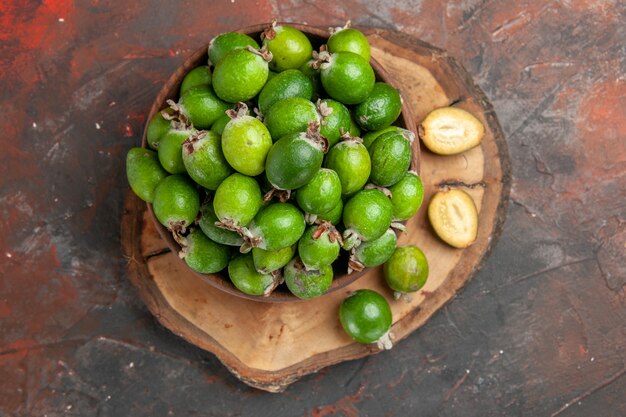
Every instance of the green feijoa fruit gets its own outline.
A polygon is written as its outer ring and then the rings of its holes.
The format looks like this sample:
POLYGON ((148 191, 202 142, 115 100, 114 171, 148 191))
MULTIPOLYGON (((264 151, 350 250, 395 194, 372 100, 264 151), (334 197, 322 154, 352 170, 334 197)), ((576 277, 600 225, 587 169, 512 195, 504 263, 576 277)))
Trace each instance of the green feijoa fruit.
POLYGON ((307 133, 298 133, 289 135, 284 137, 273 144, 267 156, 265 169, 267 178, 272 185, 277 189, 282 190, 292 190, 303 186, 309 182, 319 170, 322 164, 324 155, 324 145, 318 133, 310 129, 307 133))
POLYGON ((309 226, 305 231, 298 243, 298 253, 301 260, 307 270, 320 270, 327 266, 331 265, 339 256, 341 235, 332 224, 326 222, 320 223, 322 224, 309 226))
POLYGON ((292 134, 306 131, 312 122, 319 122, 319 116, 315 104, 305 98, 299 97, 293 97, 279 101, 272 105, 265 117, 264 122, 268 129, 274 142, 285 136, 292 134))
POLYGON ((388 229, 382 236, 374 240, 362 243, 352 250, 351 256, 349 262, 349 274, 351 270, 360 271, 365 267, 375 267, 383 264, 392 256, 396 248, 397 242, 397 237, 393 229, 388 229))
POLYGON ((409 171, 395 184, 388 189, 392 193, 391 201, 393 208, 393 221, 402 221, 407 220, 415 214, 422 204, 424 195, 424 189, 423 184, 419 176, 414 171, 409 171))
POLYGON ((266 83, 259 95, 258 100, 259 109, 263 115, 270 109, 273 104, 285 99, 295 97, 300 97, 307 100, 311 100, 313 92, 311 81, 303 73, 296 69, 291 69, 279 73, 266 83))
POLYGON ((331 266, 327 265, 318 270, 307 270, 300 259, 296 256, 284 269, 284 276, 285 282, 289 290, 297 297, 303 299, 309 299, 321 296, 326 293, 332 284, 333 278, 333 270, 331 266))
POLYGON ((369 153, 365 147, 358 138, 350 138, 352 139, 343 140, 332 147, 329 151, 326 158, 325 166, 330 169, 334 170, 339 176, 342 186, 342 195, 350 195, 362 189, 367 182, 371 172, 371 162, 369 153))
POLYGON ((310 59, 298 69, 311 81, 313 92, 312 99, 316 100, 322 95, 323 91, 323 87, 321 83, 320 74, 319 68, 314 67, 315 59, 310 59))
POLYGON ((371 52, 369 42, 363 33, 353 28, 347 27, 340 27, 334 29, 327 42, 328 51, 332 53, 346 51, 355 53, 363 57, 367 61, 369 62, 371 52))
POLYGON ((325 91, 332 98, 346 105, 351 105, 361 103, 370 95, 375 83, 375 74, 369 62, 359 55, 351 52, 338 52, 330 54, 322 51, 319 55, 321 62, 320 66, 321 72, 321 81, 325 91))
POLYGON ((269 69, 267 61, 271 59, 271 55, 254 49, 235 49, 227 54, 221 61, 219 61, 214 69, 212 83, 217 96, 223 100, 230 103, 243 102, 250 100, 259 93, 267 81, 269 69))
POLYGON ((200 205, 200 199, 198 191, 194 183, 187 177, 183 175, 170 175, 162 180, 156 188, 154 193, 153 206, 154 213, 159 222, 170 230, 176 233, 184 233, 188 227, 193 223, 199 211, 200 205))
POLYGON ((197 183, 203 187, 210 190, 216 190, 223 180, 234 172, 224 157, 222 150, 220 137, 216 133, 209 131, 203 131, 188 138, 183 144, 182 155, 184 165, 190 177, 197 183))
POLYGON ((240 255, 231 260, 228 266, 228 270, 229 276, 234 285, 242 292, 249 295, 264 296, 269 296, 279 283, 281 279, 275 274, 261 274, 255 269, 252 254, 240 255))
POLYGON ((389 331, 392 323, 392 313, 388 302, 383 296, 373 290, 361 289, 354 292, 343 301, 340 307, 339 315, 342 326, 348 335, 358 342, 367 344, 376 342, 381 349, 390 349, 392 345, 389 335, 389 331))
POLYGON ((229 115, 225 113, 222 115, 217 119, 215 121, 211 127, 210 129, 213 133, 214 132, 220 136, 222 135, 225 127, 230 121, 231 119, 229 115))
POLYGON ((188 235, 183 240, 183 246, 180 255, 185 261, 190 268, 199 273, 210 274, 218 272, 225 268, 228 264, 230 251, 226 246, 216 243, 209 238, 199 229, 192 229, 188 235))
POLYGON ((165 133, 159 142, 158 151, 159 160, 164 169, 170 173, 175 174, 185 173, 186 171, 182 156, 182 152, 183 142, 193 134, 196 130, 183 128, 183 129, 172 128, 165 133))
POLYGON ((378 130, 389 126, 397 119, 401 112, 402 104, 401 98, 399 92, 393 87, 383 82, 376 82, 369 96, 365 100, 355 107, 354 111, 357 123, 365 130, 378 130))
POLYGON ((371 159, 372 168, 370 177, 370 181, 377 185, 384 187, 388 187, 393 185, 399 181, 404 176, 410 165, 411 161, 411 143, 402 133, 394 132, 389 132, 382 135, 370 146, 369 151, 371 159))
POLYGON ((269 65, 271 69, 279 72, 291 69, 297 69, 310 59, 313 50, 310 42, 306 35, 300 31, 290 26, 276 26, 274 22, 271 27, 268 28, 262 33, 263 43, 272 54, 273 58, 269 65))
POLYGON ((346 229, 344 233, 344 249, 349 250, 359 245, 361 242, 374 240, 383 235, 390 226, 392 221, 392 205, 390 199, 382 192, 376 189, 366 189, 358 192, 346 203, 343 212, 343 222, 346 229))
POLYGON ((385 279, 389 287, 397 293, 404 294, 417 291, 423 287, 427 280, 429 272, 428 262, 424 254, 418 247, 412 245, 408 245, 397 248, 391 257, 384 265, 384 273, 385 279))
POLYGON ((216 216, 212 201, 203 204, 200 210, 201 212, 201 216, 198 225, 207 237, 208 236, 213 241, 223 245, 234 246, 238 247, 243 244, 243 240, 239 234, 234 231, 221 228, 215 225, 219 220, 216 216))
POLYGON ((256 270, 260 273, 266 274, 278 270, 286 265, 294 256, 297 248, 295 244, 275 251, 269 251, 258 248, 252 248, 252 254, 254 263, 256 270))
POLYGON ((309 217, 309 222, 313 222, 316 220, 322 220, 327 221, 333 224, 333 225, 337 225, 341 222, 342 218, 343 210, 343 201, 339 200, 338 204, 334 208, 327 212, 315 216, 315 219, 311 219, 312 216, 309 217))
POLYGON ((338 204, 341 199, 341 182, 336 172, 330 169, 325 168, 321 168, 308 183, 298 189, 296 193, 296 200, 301 209, 305 211, 305 213, 317 215, 329 212, 338 204))
POLYGON ((304 217, 301 211, 294 206, 288 203, 273 203, 261 209, 254 218, 244 233, 244 239, 247 242, 242 246, 241 250, 246 251, 253 247, 257 247, 265 250, 272 251, 278 250, 295 244, 300 238, 304 232, 305 228, 305 224, 304 217))
POLYGON ((349 131, 349 135, 352 137, 361 137, 361 130, 359 126, 353 118, 351 118, 351 122, 349 131))
POLYGON ((334 100, 327 99, 317 101, 317 108, 321 118, 320 127, 320 133, 327 139, 329 147, 333 146, 340 140, 341 136, 350 131, 351 121, 351 116, 349 110, 342 104, 334 100))
POLYGON ((184 77, 180 87, 180 95, 182 95, 188 90, 193 87, 204 85, 210 85, 212 80, 211 72, 208 66, 200 66, 192 70, 184 77))
POLYGON ((126 171, 129 184, 134 193, 144 201, 149 202, 153 202, 155 188, 168 174, 159 163, 157 153, 151 150, 143 148, 136 147, 130 149, 127 154, 126 163, 126 171))
POLYGON ((228 104, 218 98, 210 85, 201 85, 190 88, 181 95, 178 104, 174 104, 174 109, 179 111, 183 115, 188 118, 192 125, 198 129, 209 129, 214 122, 229 108, 228 104))
POLYGON ((158 149, 158 145, 161 138, 170 129, 171 125, 171 121, 163 117, 163 111, 167 114, 172 114, 174 111, 169 107, 156 113, 151 119, 147 127, 146 136, 147 142, 150 147, 154 149, 158 149))
POLYGON ((248 108, 242 109, 246 105, 242 105, 238 115, 229 122, 224 129, 221 140, 223 153, 229 164, 236 170, 244 175, 253 176, 259 175, 264 171, 266 158, 272 145, 272 139, 268 130, 264 124, 259 120, 251 116, 245 114, 248 108))
POLYGON ((236 49, 241 49, 250 46, 258 50, 259 46, 258 43, 251 37, 242 33, 236 32, 229 32, 218 35, 210 41, 208 49, 209 61, 212 65, 216 65, 230 52, 236 49))
POLYGON ((368 132, 362 137, 364 146, 369 149, 372 144, 379 137, 383 134, 389 132, 406 132, 412 136, 408 137, 414 137, 414 134, 407 130, 396 126, 390 126, 380 130, 372 131, 368 132))
POLYGON ((267 81, 271 80, 273 78, 280 73, 270 70, 268 73, 268 77, 267 81))
POLYGON ((218 226, 230 230, 238 231, 249 224, 262 206, 263 202, 260 187, 255 179, 239 173, 234 173, 223 181, 216 190, 213 202, 215 213, 220 223, 218 226))

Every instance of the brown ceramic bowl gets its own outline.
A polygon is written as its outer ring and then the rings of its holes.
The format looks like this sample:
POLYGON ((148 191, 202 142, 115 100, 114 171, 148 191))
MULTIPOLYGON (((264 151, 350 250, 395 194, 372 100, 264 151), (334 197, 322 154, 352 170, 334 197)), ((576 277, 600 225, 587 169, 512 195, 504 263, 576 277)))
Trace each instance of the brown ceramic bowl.
MULTIPOLYGON (((147 121, 151 120, 154 114, 167 106, 166 100, 170 99, 177 101, 180 84, 187 73, 194 68, 208 63, 207 49, 209 45, 204 45, 188 58, 183 63, 168 80, 160 91, 150 110, 147 121)), ((285 302, 300 301, 300 299, 291 294, 285 285, 281 285, 270 295, 266 297, 247 295, 238 290, 231 282, 226 271, 215 274, 203 274, 192 271, 211 285, 223 291, 236 296, 263 302, 285 302)), ((339 289, 353 282, 365 273, 367 269, 347 275, 347 256, 342 252, 344 257, 335 262, 335 278, 329 292, 339 289)), ((308 36, 316 50, 325 43, 329 35, 327 30, 301 24, 285 23, 300 30, 308 36)), ((160 235, 167 243, 171 250, 177 253, 182 249, 165 227, 159 223, 154 214, 151 204, 147 204, 150 215, 160 235)), ((405 99, 403 102, 402 113, 394 124, 416 133, 416 127, 412 112, 405 99)), ((370 62, 375 72, 378 81, 383 81, 398 88, 402 92, 402 88, 396 85, 394 81, 378 62, 372 58, 370 62)), ((238 31, 259 40, 262 32, 269 24, 251 26, 238 31)), ((414 140, 413 145, 413 155, 411 168, 419 173, 419 140, 414 140)), ((144 128, 142 146, 147 147, 146 130, 144 128)), ((180 260, 186 268, 184 261, 180 260)))

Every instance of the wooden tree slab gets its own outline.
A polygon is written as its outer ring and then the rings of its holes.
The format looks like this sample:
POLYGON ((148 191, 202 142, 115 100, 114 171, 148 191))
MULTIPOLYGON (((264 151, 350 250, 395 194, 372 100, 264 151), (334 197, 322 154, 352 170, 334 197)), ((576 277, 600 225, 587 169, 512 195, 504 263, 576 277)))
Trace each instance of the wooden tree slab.
POLYGON ((232 296, 212 287, 187 269, 159 236, 145 210, 145 204, 131 194, 126 199, 122 228, 122 243, 129 260, 129 276, 149 308, 162 324, 191 343, 213 353, 240 379, 249 385, 277 393, 299 378, 327 366, 378 352, 376 347, 353 342, 341 329, 338 319, 338 306, 349 293, 359 288, 369 288, 379 291, 389 299, 393 314, 393 332, 395 344, 419 327, 458 292, 479 268, 500 232, 506 210, 510 185, 510 172, 506 144, 492 107, 464 69, 443 51, 406 35, 385 31, 371 31, 368 35, 373 55, 395 79, 412 106, 417 123, 433 108, 451 104, 466 109, 482 120, 486 127, 486 135, 481 146, 456 156, 442 157, 423 149, 421 156, 421 175, 426 189, 424 206, 407 224, 408 232, 400 237, 399 244, 414 244, 422 248, 429 260, 430 274, 425 287, 415 295, 410 303, 393 300, 391 291, 385 286, 381 268, 372 269, 351 285, 315 300, 293 303, 261 303, 232 296), (473 198, 479 211, 478 240, 469 248, 462 250, 451 248, 437 238, 431 229, 426 216, 426 205, 433 193, 445 186, 464 188, 473 198))

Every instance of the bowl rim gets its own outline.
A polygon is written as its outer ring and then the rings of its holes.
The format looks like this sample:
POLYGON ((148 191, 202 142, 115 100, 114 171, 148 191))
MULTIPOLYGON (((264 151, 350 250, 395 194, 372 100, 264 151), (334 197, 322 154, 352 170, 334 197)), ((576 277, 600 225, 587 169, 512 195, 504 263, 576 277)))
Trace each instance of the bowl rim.
MULTIPOLYGON (((187 57, 163 85, 152 104, 145 123, 142 136, 142 147, 148 148, 147 139, 147 126, 154 115, 165 107, 167 99, 177 99, 180 84, 185 75, 192 69, 208 62, 208 42, 187 57)), ((412 156, 410 169, 420 174, 420 149, 416 124, 412 110, 404 97, 403 90, 377 60, 371 57, 370 63, 376 75, 376 80, 390 84, 400 92, 402 102, 401 113, 396 122, 416 135, 412 145, 412 156)), ((274 291, 268 296, 257 296, 246 294, 237 289, 230 280, 218 273, 210 274, 205 274, 195 271, 187 266, 182 259, 178 259, 183 265, 213 287, 240 298, 266 303, 287 302, 305 302, 288 291, 274 291)), ((165 241, 172 252, 177 253, 182 249, 174 239, 170 232, 157 220, 151 203, 146 202, 149 215, 159 234, 165 241)), ((323 296, 342 288, 354 282, 371 269, 365 267, 362 271, 349 274, 345 273, 334 278, 331 286, 323 296)), ((287 25, 302 31, 309 37, 313 36, 325 40, 330 36, 328 30, 320 27, 288 22, 277 22, 276 26, 287 25)), ((234 31, 242 33, 255 37, 272 23, 268 22, 238 29, 234 31)))

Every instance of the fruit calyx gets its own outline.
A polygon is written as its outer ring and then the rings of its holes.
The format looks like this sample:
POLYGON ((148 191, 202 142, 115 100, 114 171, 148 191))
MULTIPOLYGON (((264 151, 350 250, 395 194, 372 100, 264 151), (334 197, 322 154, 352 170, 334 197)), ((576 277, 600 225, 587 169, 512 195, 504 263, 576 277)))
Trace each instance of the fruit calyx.
POLYGON ((195 144, 200 140, 207 136, 207 131, 193 131, 190 135, 183 143, 183 148, 186 154, 191 155, 195 150, 195 144))
POLYGON ((263 30, 261 34, 261 39, 262 41, 266 39, 271 40, 273 40, 276 36, 276 30, 277 20, 278 19, 274 18, 271 23, 270 26, 263 30))
POLYGON ((360 272, 364 269, 364 265, 359 261, 356 258, 356 256, 353 247, 348 263, 348 268, 347 272, 349 276, 351 274, 354 272, 360 272))
POLYGON ((340 140, 346 142, 363 143, 363 139, 359 137, 355 136, 352 136, 348 130, 344 132, 344 128, 342 126, 341 129, 341 135, 340 140))
POLYGON ((363 188, 367 190, 371 189, 375 189, 382 192, 386 197, 391 198, 392 198, 392 193, 388 188, 371 183, 368 184, 363 188))
POLYGON ((307 130, 305 133, 306 138, 308 139, 321 148, 322 152, 325 153, 328 151, 328 143, 327 139, 322 136, 320 132, 320 123, 317 121, 310 121, 307 130))
POLYGON ((333 224, 327 221, 320 221, 316 230, 312 235, 312 239, 315 240, 319 239, 324 233, 327 233, 329 239, 332 243, 337 242, 341 245, 343 245, 343 240, 341 235, 338 231, 333 224))
POLYGON ((225 111, 226 115, 230 117, 232 119, 238 119, 249 115, 249 111, 248 107, 245 103, 241 102, 237 102, 236 107, 235 109, 229 109, 225 111))
POLYGON ((343 242, 342 247, 346 250, 351 250, 359 245, 363 240, 363 238, 358 232, 351 228, 349 228, 344 231, 343 236, 343 242))
POLYGON ((322 45, 319 52, 313 50, 312 55, 313 61, 311 65, 313 69, 326 68, 330 64, 331 58, 331 54, 327 50, 327 45, 322 45))
POLYGON ((319 123, 323 126, 327 125, 326 117, 327 117, 333 114, 334 109, 333 108, 328 106, 326 102, 321 100, 322 99, 318 99, 316 103, 316 107, 318 112, 321 117, 321 122, 319 123))
POLYGON ((328 29, 329 33, 331 36, 338 32, 342 30, 347 29, 351 27, 351 20, 347 20, 345 25, 342 27, 329 27, 328 29))
POLYGON ((271 62, 273 58, 273 54, 268 50, 266 46, 261 47, 263 48, 257 49, 252 46, 248 45, 246 49, 254 54, 259 56, 267 62, 271 62))
POLYGON ((248 253, 252 248, 257 247, 261 245, 263 239, 259 236, 255 236, 248 228, 244 227, 239 227, 237 231, 240 235, 244 241, 240 248, 240 253, 248 253))
POLYGON ((267 287, 264 291, 263 297, 269 297, 274 290, 281 284, 284 282, 284 278, 281 269, 271 272, 271 274, 273 278, 272 284, 267 287))
POLYGON ((173 113, 169 113, 165 111, 161 111, 161 116, 166 120, 170 121, 173 128, 181 130, 188 129, 190 125, 188 117, 184 114, 184 110, 183 106, 177 103, 170 99, 169 98, 166 102, 173 111, 173 113))
POLYGON ((263 196, 263 201, 267 202, 271 201, 275 196, 280 202, 284 203, 288 201, 290 199, 291 195, 291 190, 285 190, 279 189, 274 187, 263 196))

